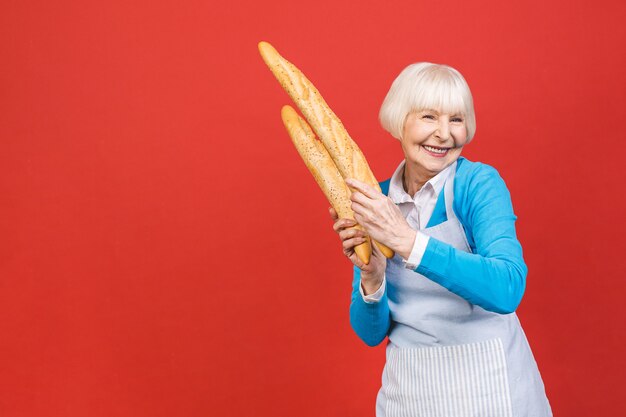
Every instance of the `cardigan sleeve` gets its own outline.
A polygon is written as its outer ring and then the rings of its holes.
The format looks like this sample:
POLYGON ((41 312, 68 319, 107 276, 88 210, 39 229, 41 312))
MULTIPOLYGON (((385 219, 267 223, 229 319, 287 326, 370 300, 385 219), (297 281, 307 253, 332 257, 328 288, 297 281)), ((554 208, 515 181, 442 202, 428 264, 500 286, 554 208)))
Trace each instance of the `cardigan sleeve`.
POLYGON ((359 268, 354 265, 354 271, 352 293, 350 307, 350 322, 353 329, 357 336, 369 346, 375 346, 381 343, 387 335, 390 325, 390 314, 387 296, 386 288, 381 299, 377 302, 366 302, 361 294, 360 288, 361 282, 361 272, 359 268))
POLYGON ((482 164, 469 177, 467 188, 457 202, 457 194, 455 189, 455 208, 460 207, 457 213, 466 229, 466 235, 471 236, 475 245, 474 253, 467 253, 439 240, 431 238, 420 263, 414 270, 470 302, 489 311, 505 314, 515 311, 521 300, 525 289, 527 270, 522 254, 522 248, 516 236, 515 225, 516 217, 513 211, 510 195, 505 183, 494 168, 482 164))

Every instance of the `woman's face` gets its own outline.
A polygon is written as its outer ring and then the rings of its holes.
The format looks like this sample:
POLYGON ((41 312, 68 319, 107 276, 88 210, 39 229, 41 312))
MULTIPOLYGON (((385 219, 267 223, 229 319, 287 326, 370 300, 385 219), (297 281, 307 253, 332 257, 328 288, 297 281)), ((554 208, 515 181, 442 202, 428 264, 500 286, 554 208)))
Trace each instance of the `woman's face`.
POLYGON ((431 110, 425 110, 407 115, 401 143, 405 156, 413 171, 431 177, 437 174, 457 160, 461 153, 463 147, 467 141, 467 133, 464 119, 461 114, 452 114, 431 110))

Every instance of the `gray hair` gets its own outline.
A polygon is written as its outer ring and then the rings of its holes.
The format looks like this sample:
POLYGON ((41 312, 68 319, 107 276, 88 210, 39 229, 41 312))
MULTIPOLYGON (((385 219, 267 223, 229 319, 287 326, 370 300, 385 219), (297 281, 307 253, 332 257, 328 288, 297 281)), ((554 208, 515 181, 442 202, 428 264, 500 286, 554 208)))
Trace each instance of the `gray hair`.
POLYGON ((394 81, 381 106, 379 117, 382 127, 398 140, 402 137, 406 117, 411 113, 429 109, 452 114, 462 114, 467 132, 467 142, 471 141, 475 133, 476 125, 472 96, 468 84, 461 74, 455 69, 446 65, 423 62, 409 65, 398 76, 394 81))

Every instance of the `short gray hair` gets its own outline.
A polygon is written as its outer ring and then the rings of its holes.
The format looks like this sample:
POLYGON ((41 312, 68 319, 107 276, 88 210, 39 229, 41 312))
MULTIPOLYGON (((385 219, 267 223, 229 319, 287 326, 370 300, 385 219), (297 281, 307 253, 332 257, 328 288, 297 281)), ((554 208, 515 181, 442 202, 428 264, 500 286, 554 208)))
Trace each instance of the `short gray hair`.
POLYGON ((424 62, 409 65, 403 70, 394 81, 381 106, 379 117, 382 127, 396 138, 400 139, 402 135, 406 118, 410 113, 430 109, 453 114, 459 113, 463 115, 467 132, 467 142, 471 141, 476 131, 476 123, 472 96, 468 84, 462 75, 455 69, 449 66, 424 62))

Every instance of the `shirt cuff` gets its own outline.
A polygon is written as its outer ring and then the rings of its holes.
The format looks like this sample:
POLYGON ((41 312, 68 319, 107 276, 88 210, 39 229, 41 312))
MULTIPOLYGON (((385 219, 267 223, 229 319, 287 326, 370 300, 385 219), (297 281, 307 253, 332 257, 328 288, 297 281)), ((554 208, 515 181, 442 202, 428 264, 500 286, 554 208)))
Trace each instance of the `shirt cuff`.
POLYGON ((411 253, 408 259, 403 261, 405 268, 412 270, 415 270, 420 264, 427 247, 430 237, 422 232, 418 231, 416 237, 411 253))
POLYGON ((386 276, 384 276, 381 285, 377 291, 376 292, 369 295, 365 295, 363 289, 362 284, 359 284, 359 289, 362 297, 365 302, 369 304, 376 303, 378 303, 382 298, 384 294, 386 286, 386 276))

